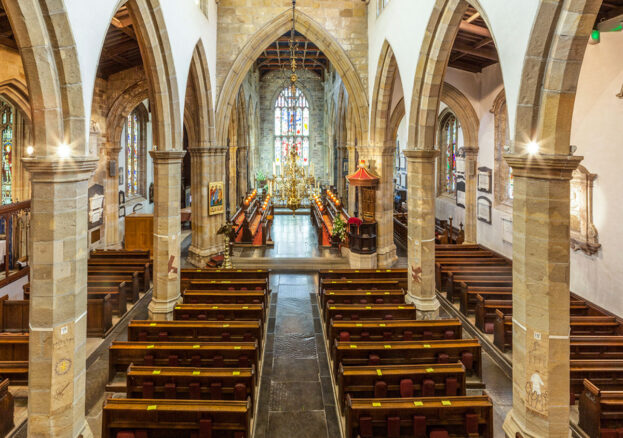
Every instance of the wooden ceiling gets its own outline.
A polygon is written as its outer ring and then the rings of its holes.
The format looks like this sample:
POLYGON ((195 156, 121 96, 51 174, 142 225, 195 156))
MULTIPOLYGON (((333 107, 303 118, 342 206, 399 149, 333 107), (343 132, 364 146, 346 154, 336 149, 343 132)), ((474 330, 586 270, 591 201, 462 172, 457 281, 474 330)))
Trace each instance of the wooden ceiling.
MULTIPOLYGON (((325 54, 312 42, 298 32, 295 32, 295 54, 298 68, 307 70, 314 73, 322 78, 329 65, 329 61, 325 54)), ((283 68, 289 69, 290 63, 289 64, 290 53, 289 46, 290 32, 287 32, 267 47, 257 59, 256 64, 259 70, 261 76, 275 70, 279 70, 283 68)))
POLYGON ((122 6, 112 20, 106 35, 103 47, 101 52, 97 75, 102 78, 106 79, 111 75, 127 69, 139 66, 143 64, 137 39, 129 12, 126 6, 122 6))
POLYGON ((596 20, 596 24, 602 21, 610 19, 623 14, 623 0, 607 0, 602 3, 596 20))
POLYGON ((1 3, 0 4, 0 45, 7 46, 14 49, 17 49, 17 44, 15 40, 14 35, 9 22, 8 17, 1 3))
POLYGON ((451 53, 449 63, 449 67, 476 73, 481 72, 483 68, 498 63, 498 58, 497 51, 490 32, 481 16, 471 5, 466 11, 461 22, 451 53))

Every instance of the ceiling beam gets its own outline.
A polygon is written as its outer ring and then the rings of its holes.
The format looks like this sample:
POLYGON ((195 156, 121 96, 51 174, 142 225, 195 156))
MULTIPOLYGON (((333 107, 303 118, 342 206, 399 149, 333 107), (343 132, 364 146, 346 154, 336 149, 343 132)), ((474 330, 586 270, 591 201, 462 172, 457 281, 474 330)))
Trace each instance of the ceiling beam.
POLYGON ((460 42, 456 40, 452 48, 452 49, 463 53, 482 58, 498 62, 499 60, 497 53, 495 49, 475 48, 460 42))
POLYGON ((469 23, 465 21, 461 21, 459 26, 459 30, 469 33, 485 37, 491 38, 491 34, 489 30, 485 27, 483 27, 469 23))
POLYGON ((474 73, 479 73, 483 70, 480 66, 473 63, 471 63, 463 61, 450 61, 448 65, 450 67, 474 73))
POLYGON ((0 37, 0 45, 2 45, 10 48, 16 50, 18 50, 18 47, 16 41, 12 39, 5 37, 0 37))

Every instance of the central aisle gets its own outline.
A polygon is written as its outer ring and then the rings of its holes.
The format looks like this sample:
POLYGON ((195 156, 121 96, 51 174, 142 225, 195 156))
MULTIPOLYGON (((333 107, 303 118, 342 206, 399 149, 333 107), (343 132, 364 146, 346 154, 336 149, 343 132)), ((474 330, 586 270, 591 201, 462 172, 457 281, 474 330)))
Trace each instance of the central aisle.
POLYGON ((294 257, 299 258, 316 257, 320 256, 318 245, 318 239, 309 215, 276 214, 274 217, 271 234, 274 244, 274 248, 266 250, 266 257, 294 257))
MULTIPOLYGON (((332 438, 340 436, 334 397, 315 296, 316 284, 316 275, 290 274, 272 274, 270 280, 272 291, 266 345, 260 391, 255 438, 290 438, 294 436, 298 438, 332 438)), ((302 219, 310 219, 302 215, 302 219)))

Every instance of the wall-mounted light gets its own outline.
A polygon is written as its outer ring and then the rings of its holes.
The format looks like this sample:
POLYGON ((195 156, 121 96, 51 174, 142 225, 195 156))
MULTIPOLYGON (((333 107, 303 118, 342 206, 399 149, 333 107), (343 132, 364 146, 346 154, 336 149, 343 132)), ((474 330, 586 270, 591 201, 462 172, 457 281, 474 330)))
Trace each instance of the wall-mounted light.
POLYGON ((63 158, 67 158, 69 157, 71 152, 70 148, 67 144, 63 143, 58 146, 57 153, 59 157, 63 158))
POLYGON ((539 144, 533 141, 526 145, 526 149, 527 151, 530 155, 534 155, 538 153, 539 151, 539 144))
POLYGON ((32 156, 34 152, 34 147, 30 145, 26 147, 26 153, 28 156, 32 156))

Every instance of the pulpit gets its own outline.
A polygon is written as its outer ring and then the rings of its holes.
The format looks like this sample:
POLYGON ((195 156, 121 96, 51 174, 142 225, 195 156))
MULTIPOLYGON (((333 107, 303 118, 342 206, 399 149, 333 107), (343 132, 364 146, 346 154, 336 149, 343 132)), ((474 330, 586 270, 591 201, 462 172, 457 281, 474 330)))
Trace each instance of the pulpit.
POLYGON ((349 234, 350 251, 359 254, 372 254, 376 252, 377 242, 377 224, 375 220, 376 198, 376 191, 378 187, 379 177, 370 172, 363 164, 360 164, 359 169, 354 173, 346 177, 350 185, 356 188, 359 192, 361 203, 361 224, 351 223, 349 226, 349 234))

